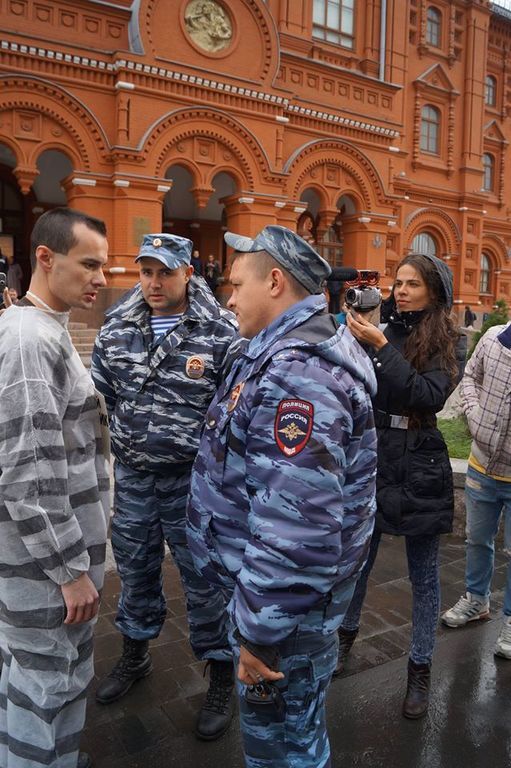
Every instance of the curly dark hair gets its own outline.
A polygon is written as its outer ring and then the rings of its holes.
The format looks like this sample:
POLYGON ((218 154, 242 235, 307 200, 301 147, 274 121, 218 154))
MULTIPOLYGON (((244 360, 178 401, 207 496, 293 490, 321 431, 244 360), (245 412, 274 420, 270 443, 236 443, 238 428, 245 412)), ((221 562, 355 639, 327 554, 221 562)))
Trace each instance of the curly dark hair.
POLYGON ((439 274, 433 262, 422 254, 413 253, 408 255, 398 264, 396 272, 404 265, 409 265, 415 269, 424 281, 428 289, 430 297, 430 302, 421 321, 413 329, 406 341, 404 349, 404 356, 414 367, 419 373, 423 371, 432 357, 439 357, 441 366, 449 376, 453 389, 459 376, 456 354, 456 348, 460 334, 456 325, 451 316, 451 311, 447 304, 447 297, 439 274))

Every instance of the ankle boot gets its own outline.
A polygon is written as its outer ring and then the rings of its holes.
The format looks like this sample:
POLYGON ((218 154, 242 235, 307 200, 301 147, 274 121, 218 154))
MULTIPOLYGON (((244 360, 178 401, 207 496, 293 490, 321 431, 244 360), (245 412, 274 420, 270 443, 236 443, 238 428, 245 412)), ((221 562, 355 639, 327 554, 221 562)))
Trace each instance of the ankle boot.
POLYGON ((232 662, 211 660, 206 665, 210 670, 210 682, 205 701, 199 713, 194 734, 200 739, 208 741, 218 739, 228 728, 233 715, 233 704, 234 670, 232 662))
POLYGON ((408 682, 406 695, 403 704, 403 708, 402 712, 405 717, 412 719, 417 719, 423 717, 427 712, 429 701, 430 677, 430 664, 416 664, 410 660, 408 662, 408 682))
POLYGON ((344 670, 344 664, 358 633, 358 629, 352 630, 345 630, 342 626, 338 628, 339 644, 339 648, 337 665, 333 675, 334 678, 342 674, 344 670))
POLYGON ((108 704, 119 699, 127 693, 135 681, 149 675, 153 669, 150 655, 148 651, 148 641, 136 640, 123 635, 123 651, 122 655, 107 677, 102 680, 96 691, 96 699, 99 703, 108 704))

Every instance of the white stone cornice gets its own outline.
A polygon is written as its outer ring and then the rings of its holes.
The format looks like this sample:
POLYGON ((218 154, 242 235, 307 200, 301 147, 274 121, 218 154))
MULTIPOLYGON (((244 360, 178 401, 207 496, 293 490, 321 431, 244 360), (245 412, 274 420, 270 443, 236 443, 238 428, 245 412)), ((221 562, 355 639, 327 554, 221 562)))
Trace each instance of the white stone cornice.
POLYGON ((395 139, 400 137, 399 132, 383 126, 379 126, 368 122, 333 114, 310 108, 297 105, 288 104, 287 109, 291 113, 306 117, 323 120, 348 127, 362 130, 381 135, 386 137, 395 139))
MULTIPOLYGON (((16 42, 2 40, 0 44, 0 51, 9 51, 29 55, 33 57, 52 60, 81 66, 89 69, 106 71, 113 74, 124 69, 134 73, 161 78, 193 86, 212 89, 217 92, 242 97, 271 105, 279 106, 293 115, 317 119, 349 128, 353 128, 392 139, 400 138, 399 132, 390 128, 365 121, 343 116, 290 103, 288 98, 274 94, 267 93, 247 86, 241 86, 219 80, 168 69, 128 59, 119 59, 112 63, 99 59, 65 53, 45 48, 30 46, 16 42)), ((134 89, 136 85, 130 81, 118 80, 115 86, 118 89, 134 89)), ((277 115, 274 119, 283 124, 289 122, 287 115, 277 115)))

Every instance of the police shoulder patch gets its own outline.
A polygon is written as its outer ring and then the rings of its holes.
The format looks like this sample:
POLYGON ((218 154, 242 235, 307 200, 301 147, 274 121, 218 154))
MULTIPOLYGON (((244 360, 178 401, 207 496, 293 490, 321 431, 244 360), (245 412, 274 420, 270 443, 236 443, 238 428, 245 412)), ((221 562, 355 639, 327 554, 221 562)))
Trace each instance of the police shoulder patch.
POLYGON ((283 454, 290 457, 297 455, 306 446, 312 431, 314 420, 314 407, 310 402, 296 399, 286 399, 279 402, 275 419, 274 430, 276 443, 283 454))

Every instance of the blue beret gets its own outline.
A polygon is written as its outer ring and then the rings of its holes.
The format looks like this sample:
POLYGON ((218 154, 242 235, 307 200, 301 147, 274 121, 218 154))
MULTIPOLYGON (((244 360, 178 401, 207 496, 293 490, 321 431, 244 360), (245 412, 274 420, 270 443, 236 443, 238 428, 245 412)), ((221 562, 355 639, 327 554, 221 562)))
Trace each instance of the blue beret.
POLYGON ((183 265, 189 265, 190 263, 193 246, 192 241, 187 238, 167 233, 160 233, 158 234, 150 234, 144 235, 140 250, 135 260, 136 262, 143 258, 151 258, 156 259, 164 264, 170 269, 175 269, 183 265))
POLYGON ((290 229, 275 225, 268 225, 254 239, 228 232, 224 234, 225 242, 236 251, 242 253, 250 253, 264 251, 269 254, 302 285, 312 294, 321 293, 323 281, 330 275, 331 271, 330 265, 312 248, 310 244, 290 229))

